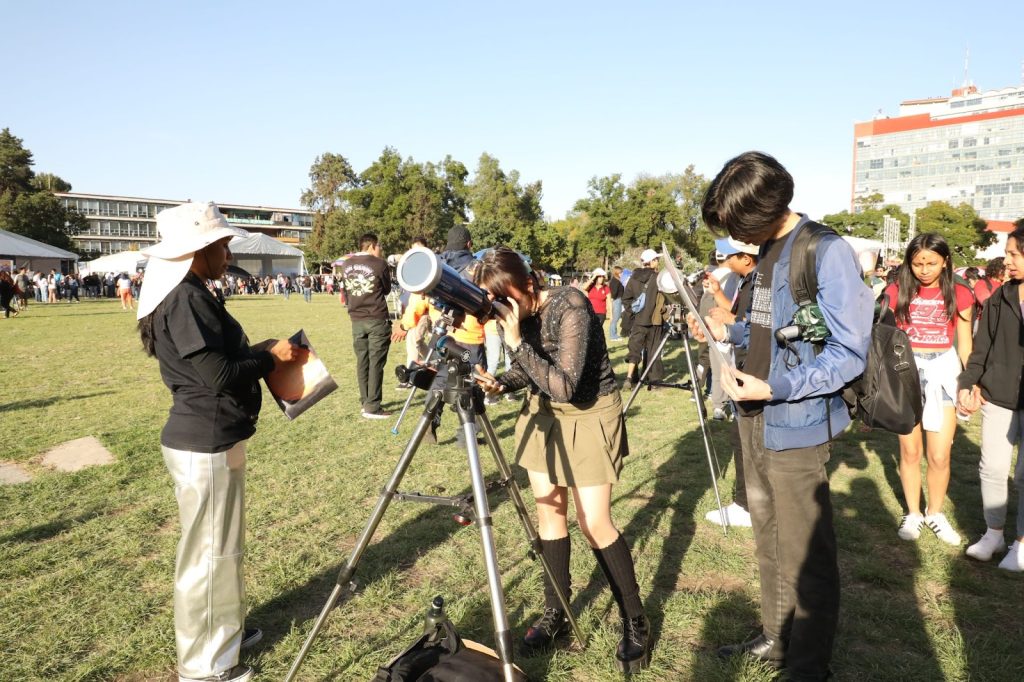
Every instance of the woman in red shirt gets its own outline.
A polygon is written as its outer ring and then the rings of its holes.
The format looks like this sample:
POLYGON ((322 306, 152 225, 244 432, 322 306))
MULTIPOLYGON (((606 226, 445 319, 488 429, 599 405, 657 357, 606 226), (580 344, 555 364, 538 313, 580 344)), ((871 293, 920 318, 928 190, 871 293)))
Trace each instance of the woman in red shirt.
POLYGON ((899 471, 908 511, 897 532, 902 540, 917 540, 922 526, 927 525, 941 541, 958 546, 962 540, 941 511, 950 478, 950 454, 957 421, 954 405, 957 379, 972 350, 972 312, 975 298, 970 290, 954 281, 950 249, 945 239, 938 234, 926 233, 917 236, 909 243, 895 282, 884 290, 890 307, 894 312, 897 326, 908 334, 918 368, 925 405, 922 420, 909 435, 899 435, 900 453, 899 471), (922 516, 920 505, 922 483, 920 462, 925 452, 927 456, 927 508, 922 516))
POLYGON ((607 274, 605 270, 601 268, 596 268, 593 272, 591 278, 586 284, 584 288, 592 307, 603 327, 606 319, 608 309, 610 306, 610 288, 607 283, 607 274))

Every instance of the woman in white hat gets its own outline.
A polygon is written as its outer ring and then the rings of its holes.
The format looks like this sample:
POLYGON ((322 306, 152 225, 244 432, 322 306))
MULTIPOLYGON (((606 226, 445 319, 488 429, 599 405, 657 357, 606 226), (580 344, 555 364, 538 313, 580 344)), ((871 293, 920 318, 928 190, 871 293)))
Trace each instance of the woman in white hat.
POLYGON ((232 236, 245 236, 247 232, 230 226, 214 203, 187 203, 159 212, 156 225, 163 241, 142 252, 150 257, 138 305, 138 327, 145 352, 158 359, 161 377, 172 393, 173 403, 161 436, 161 450, 174 482, 182 528, 176 559, 174 606, 179 681, 210 680, 239 682, 251 679, 252 669, 238 664, 240 648, 260 640, 262 631, 244 628, 245 613, 242 562, 244 546, 244 478, 246 441, 253 435, 262 400, 258 380, 271 372, 277 364, 295 360, 303 350, 287 341, 269 340, 253 348, 241 327, 204 283, 222 277, 232 257, 228 244, 232 236))
POLYGON ((591 277, 583 288, 586 293, 597 316, 603 328, 607 317, 608 310, 611 306, 610 288, 607 281, 607 272, 602 268, 598 267, 593 272, 591 277))

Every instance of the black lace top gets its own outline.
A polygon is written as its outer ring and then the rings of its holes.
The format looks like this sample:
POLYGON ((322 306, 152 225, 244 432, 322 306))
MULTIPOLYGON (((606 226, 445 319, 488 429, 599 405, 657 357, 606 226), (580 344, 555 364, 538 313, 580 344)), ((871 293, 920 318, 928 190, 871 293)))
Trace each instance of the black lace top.
POLYGON ((584 293, 572 287, 560 287, 549 290, 548 298, 537 314, 521 321, 522 343, 517 350, 509 352, 513 367, 498 380, 510 391, 514 391, 528 386, 556 402, 583 404, 591 402, 600 396, 613 392, 617 387, 608 354, 602 325, 584 293))

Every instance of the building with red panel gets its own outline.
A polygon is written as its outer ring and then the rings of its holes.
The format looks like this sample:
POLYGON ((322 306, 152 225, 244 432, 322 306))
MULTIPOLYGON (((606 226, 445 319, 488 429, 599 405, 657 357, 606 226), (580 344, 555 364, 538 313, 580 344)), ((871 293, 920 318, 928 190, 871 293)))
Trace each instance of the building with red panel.
POLYGON ((851 208, 855 199, 881 193, 885 203, 896 204, 910 214, 933 201, 945 201, 955 206, 967 202, 984 218, 1001 226, 1024 217, 1024 86, 981 92, 972 85, 952 91, 951 96, 901 102, 899 115, 855 124, 851 208))

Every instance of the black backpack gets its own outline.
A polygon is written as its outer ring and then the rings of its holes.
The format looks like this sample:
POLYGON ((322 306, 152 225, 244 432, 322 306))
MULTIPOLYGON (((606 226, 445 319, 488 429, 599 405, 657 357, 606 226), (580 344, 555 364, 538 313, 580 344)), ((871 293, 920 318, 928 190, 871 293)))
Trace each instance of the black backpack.
MULTIPOLYGON (((412 645, 385 665, 380 667, 370 682, 505 682, 501 661, 492 652, 477 645, 467 645, 458 634, 451 623, 446 619, 436 626, 435 630, 422 636, 412 645)), ((519 668, 514 668, 514 679, 518 682, 526 682, 526 677, 519 668)))
MULTIPOLYGON (((895 326, 895 318, 889 307, 887 297, 883 294, 876 303, 870 344, 864 373, 845 387, 843 396, 852 416, 857 417, 864 425, 903 435, 909 434, 922 419, 923 405, 918 371, 907 334, 895 326)), ((797 235, 793 244, 790 268, 790 284, 794 299, 798 306, 814 304, 818 290, 816 267, 816 253, 818 244, 827 233, 838 236, 832 228, 810 221, 797 235)), ((821 344, 815 344, 816 353, 821 351, 821 344)))

